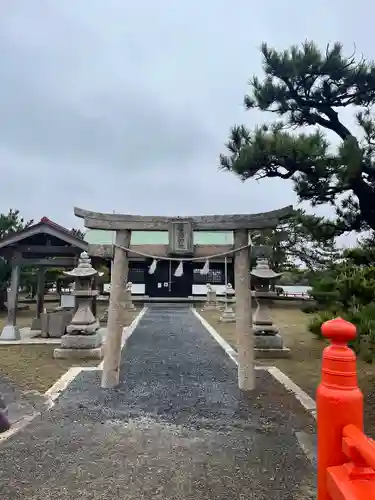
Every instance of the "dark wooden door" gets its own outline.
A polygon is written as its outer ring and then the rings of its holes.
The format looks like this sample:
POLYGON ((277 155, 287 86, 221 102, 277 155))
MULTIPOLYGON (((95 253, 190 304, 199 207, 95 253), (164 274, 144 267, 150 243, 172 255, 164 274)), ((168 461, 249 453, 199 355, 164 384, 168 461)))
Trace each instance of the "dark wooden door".
POLYGON ((191 262, 183 262, 183 274, 179 277, 175 277, 174 273, 177 268, 179 264, 178 262, 172 262, 171 292, 173 297, 187 297, 192 295, 193 277, 193 266, 191 262))
POLYGON ((179 277, 173 276, 179 264, 177 261, 159 261, 153 274, 146 274, 145 279, 145 294, 151 297, 169 298, 186 297, 189 297, 192 293, 193 269, 191 263, 184 263, 183 268, 183 275, 179 277))

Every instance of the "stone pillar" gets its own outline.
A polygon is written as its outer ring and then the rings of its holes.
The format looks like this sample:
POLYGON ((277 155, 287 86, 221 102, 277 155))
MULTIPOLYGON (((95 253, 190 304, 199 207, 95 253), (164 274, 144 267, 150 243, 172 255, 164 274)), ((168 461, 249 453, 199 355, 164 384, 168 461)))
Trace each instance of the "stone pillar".
MULTIPOLYGON (((108 311, 108 318, 106 338, 104 348, 104 356, 102 378, 101 384, 103 388, 113 388, 119 384, 121 353, 121 345, 123 324, 122 317, 122 300, 124 283, 127 282, 128 272, 128 256, 126 252, 116 247, 114 249, 114 256, 111 279, 111 288, 108 311)), ((131 234, 131 230, 125 230, 121 231, 117 231, 115 243, 120 246, 129 248, 130 244, 131 234)))
POLYGON ((37 293, 36 314, 36 318, 33 320, 31 328, 33 330, 41 330, 41 315, 44 309, 44 301, 45 279, 45 268, 37 268, 37 293))
POLYGON ((16 320, 18 301, 18 292, 20 277, 20 264, 16 255, 12 260, 11 283, 10 291, 8 294, 7 308, 8 310, 7 323, 4 327, 0 336, 0 340, 20 340, 20 334, 19 329, 16 324, 16 320))
MULTIPOLYGON (((250 261, 249 248, 244 249, 235 253, 234 260, 234 275, 236 302, 236 335, 238 355, 238 384, 240 389, 246 391, 253 390, 255 386, 254 353, 252 327, 251 297, 249 272, 250 270, 250 261)), ((248 229, 236 229, 234 232, 234 247, 237 248, 248 245, 248 229)))

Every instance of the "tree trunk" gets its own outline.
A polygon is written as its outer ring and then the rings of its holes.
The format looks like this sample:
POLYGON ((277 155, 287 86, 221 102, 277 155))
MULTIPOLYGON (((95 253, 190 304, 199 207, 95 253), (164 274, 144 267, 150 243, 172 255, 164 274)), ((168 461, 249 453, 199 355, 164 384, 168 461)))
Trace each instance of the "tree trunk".
POLYGON ((366 183, 363 179, 359 178, 354 181, 352 187, 354 194, 357 196, 362 217, 362 219, 369 225, 372 230, 375 230, 375 193, 373 188, 366 183))

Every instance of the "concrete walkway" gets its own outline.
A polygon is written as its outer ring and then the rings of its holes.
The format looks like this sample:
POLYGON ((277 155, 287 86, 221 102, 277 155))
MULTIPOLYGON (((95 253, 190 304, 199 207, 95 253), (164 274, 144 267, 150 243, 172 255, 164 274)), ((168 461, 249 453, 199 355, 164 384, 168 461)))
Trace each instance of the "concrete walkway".
POLYGON ((0 495, 1 499, 54 500, 113 499, 214 500, 244 499, 261 500, 297 500, 314 498, 314 471, 297 443, 295 433, 313 424, 312 420, 299 405, 267 372, 259 371, 256 389, 249 400, 238 392, 236 380, 236 367, 206 331, 189 309, 164 306, 151 308, 142 319, 123 352, 121 385, 115 390, 103 390, 99 388, 100 372, 83 372, 60 398, 54 409, 9 440, 0 445, 0 495))

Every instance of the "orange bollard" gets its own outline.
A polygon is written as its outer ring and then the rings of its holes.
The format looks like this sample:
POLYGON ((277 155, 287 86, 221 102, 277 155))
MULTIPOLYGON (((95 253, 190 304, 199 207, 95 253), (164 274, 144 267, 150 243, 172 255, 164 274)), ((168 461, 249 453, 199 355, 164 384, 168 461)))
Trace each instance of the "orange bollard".
POLYGON ((343 430, 346 425, 352 424, 363 432, 363 396, 357 384, 356 363, 355 353, 348 347, 347 343, 356 337, 356 327, 352 324, 339 317, 324 323, 321 328, 322 334, 330 340, 331 344, 323 350, 321 380, 316 393, 317 413, 317 440, 318 472, 317 476, 318 500, 332 500, 327 489, 327 467, 342 465, 349 461, 343 451, 343 430))

